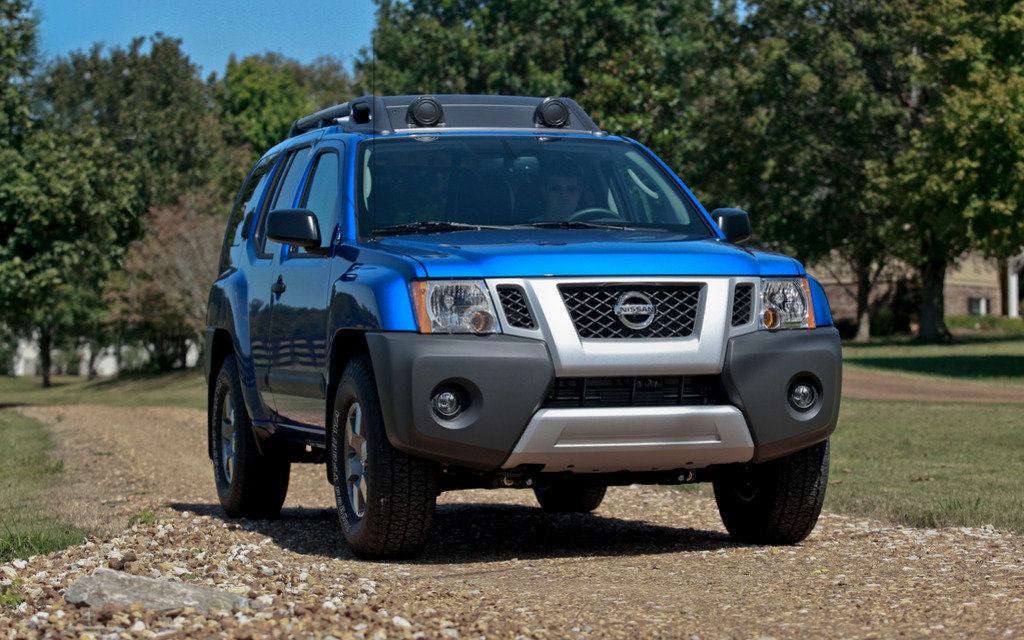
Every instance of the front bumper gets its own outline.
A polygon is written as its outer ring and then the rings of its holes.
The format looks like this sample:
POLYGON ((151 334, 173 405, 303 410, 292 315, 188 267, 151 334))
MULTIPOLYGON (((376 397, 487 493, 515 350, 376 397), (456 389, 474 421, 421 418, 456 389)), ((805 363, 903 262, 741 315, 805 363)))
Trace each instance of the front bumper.
MULTIPOLYGON (((367 335, 388 435, 394 447, 411 454, 449 464, 487 471, 537 465, 547 472, 601 473, 623 471, 660 471, 774 459, 826 439, 837 423, 841 382, 841 350, 837 331, 833 327, 810 331, 758 332, 730 338, 721 370, 701 372, 717 381, 717 403, 660 406, 542 407, 555 379, 555 363, 544 341, 511 336, 422 335, 409 333, 372 333, 367 335), (431 399, 438 389, 459 389, 466 410, 452 421, 441 418, 432 408, 431 399), (809 411, 798 411, 788 404, 789 387, 796 380, 812 382, 820 393, 816 403, 809 411)), ((685 362, 678 369, 690 373, 685 362)))
POLYGON ((833 326, 807 331, 756 332, 732 339, 729 345, 721 378, 728 401, 741 410, 749 425, 755 448, 753 459, 755 463, 781 457, 825 440, 836 427, 840 405, 842 372, 841 345, 838 331, 833 326), (807 411, 798 411, 788 403, 790 386, 796 381, 808 381, 816 387, 819 395, 818 402, 807 411))
POLYGON ((373 363, 383 416, 390 440, 396 448, 422 457, 476 469, 491 470, 498 468, 511 452, 530 419, 540 406, 554 378, 554 372, 546 345, 539 341, 505 336, 441 335, 424 335, 409 333, 370 333, 366 336, 373 363), (442 388, 458 389, 462 394, 465 411, 455 420, 444 420, 433 411, 431 401, 435 391, 442 388))

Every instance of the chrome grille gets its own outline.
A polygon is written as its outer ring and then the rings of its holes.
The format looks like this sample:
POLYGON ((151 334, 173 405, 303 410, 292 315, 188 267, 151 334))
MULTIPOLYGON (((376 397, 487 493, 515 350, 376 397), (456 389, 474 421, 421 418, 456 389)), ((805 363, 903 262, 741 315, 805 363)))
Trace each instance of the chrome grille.
POLYGON ((753 285, 748 283, 737 284, 734 293, 731 323, 733 327, 741 326, 749 323, 752 319, 753 307, 753 285))
POLYGON ((508 285, 504 285, 497 288, 500 301, 509 326, 522 329, 534 329, 535 325, 529 306, 526 301, 525 295, 521 287, 508 285))
POLYGON ((680 338, 690 336, 694 330, 701 293, 704 285, 696 284, 673 285, 627 284, 589 286, 560 286, 559 289, 579 336, 584 339, 655 338, 680 338), (637 294, 649 299, 654 308, 653 322, 643 328, 631 328, 615 312, 616 304, 625 296, 635 299, 637 294))

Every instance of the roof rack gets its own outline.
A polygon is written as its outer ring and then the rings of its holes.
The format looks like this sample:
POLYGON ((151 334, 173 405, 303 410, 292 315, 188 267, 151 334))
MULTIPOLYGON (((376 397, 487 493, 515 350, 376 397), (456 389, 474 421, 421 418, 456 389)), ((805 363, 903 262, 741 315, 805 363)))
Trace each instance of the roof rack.
POLYGON ((345 131, 384 134, 399 132, 441 130, 542 130, 607 135, 572 98, 550 97, 545 98, 489 95, 461 95, 373 96, 369 94, 295 120, 288 135, 292 137, 324 127, 339 126, 345 131))

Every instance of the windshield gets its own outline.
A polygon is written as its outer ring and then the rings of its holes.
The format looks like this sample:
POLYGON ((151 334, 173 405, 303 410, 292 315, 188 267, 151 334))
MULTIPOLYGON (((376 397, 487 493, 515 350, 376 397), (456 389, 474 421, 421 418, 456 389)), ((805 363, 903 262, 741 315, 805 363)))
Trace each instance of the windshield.
POLYGON ((552 228, 604 227, 615 228, 658 228, 700 237, 713 235, 682 188, 642 151, 623 141, 525 136, 470 135, 408 138, 376 139, 361 143, 358 203, 360 236, 432 232, 481 227, 542 226, 552 228))

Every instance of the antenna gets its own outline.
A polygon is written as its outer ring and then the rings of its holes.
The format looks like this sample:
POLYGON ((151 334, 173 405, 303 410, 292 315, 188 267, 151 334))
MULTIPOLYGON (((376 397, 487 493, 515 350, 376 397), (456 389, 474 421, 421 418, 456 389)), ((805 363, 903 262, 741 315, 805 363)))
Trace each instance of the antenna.
MULTIPOLYGON (((376 103, 376 48, 375 44, 377 29, 379 28, 380 10, 378 10, 378 23, 371 33, 371 97, 371 103, 376 103)), ((371 132, 370 150, 371 156, 370 163, 370 186, 372 195, 373 184, 376 178, 376 152, 375 145, 377 133, 375 123, 372 123, 371 132)), ((377 202, 378 198, 374 197, 372 202, 370 214, 371 216, 371 234, 377 227, 377 202)), ((371 112, 371 121, 375 114, 371 112)), ((364 183, 364 190, 366 186, 364 183)))

